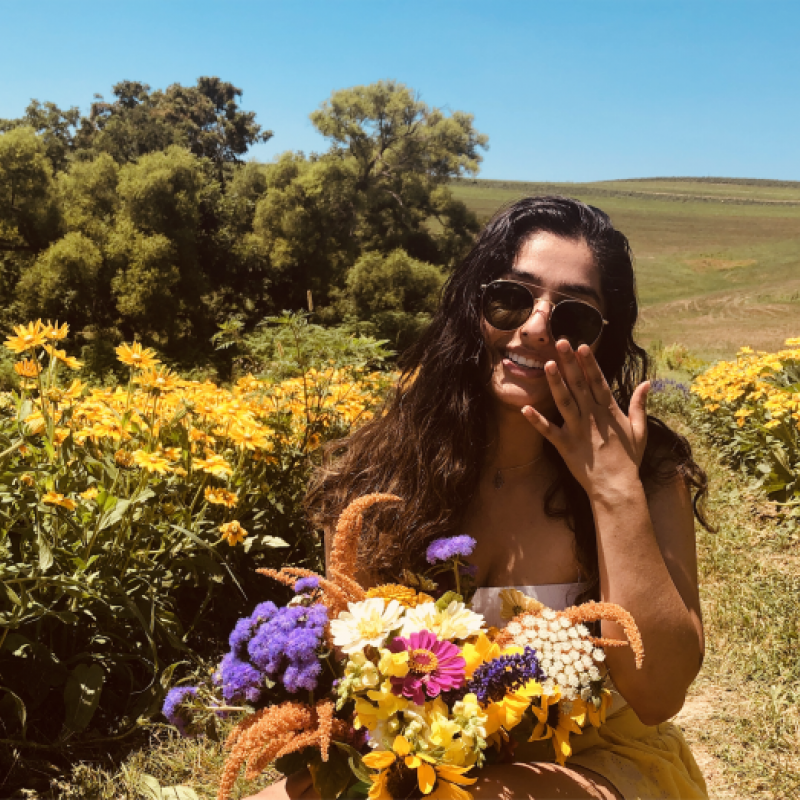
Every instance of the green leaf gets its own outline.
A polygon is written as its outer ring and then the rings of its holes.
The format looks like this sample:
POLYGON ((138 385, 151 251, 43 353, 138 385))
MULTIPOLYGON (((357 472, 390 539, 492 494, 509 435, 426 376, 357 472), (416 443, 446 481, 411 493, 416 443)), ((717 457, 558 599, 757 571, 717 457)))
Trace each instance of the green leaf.
POLYGON ((39 558, 39 566, 42 572, 46 572, 51 567, 54 562, 54 557, 48 541, 41 527, 37 528, 37 543, 39 558))
POLYGON ((87 727, 97 708, 105 678, 105 672, 99 664, 93 662, 89 664, 78 664, 72 671, 68 677, 64 692, 65 708, 65 728, 71 733, 79 733, 87 727))
POLYGON ((195 790, 186 786, 181 785, 173 787, 163 787, 161 790, 161 794, 162 800, 199 800, 199 797, 195 791, 195 790))
POLYGON ((435 605, 440 610, 445 610, 451 602, 456 601, 463 602, 463 597, 459 594, 453 591, 448 591, 437 600, 435 605))
POLYGON ((314 787, 321 798, 338 798, 347 788, 352 781, 353 775, 347 759, 341 755, 337 756, 337 750, 330 750, 328 762, 314 761, 308 765, 310 770, 314 787))
POLYGON ((373 778, 363 762, 363 756, 353 747, 345 743, 337 741, 331 742, 348 756, 348 763, 352 772, 361 782, 365 782, 371 784, 373 778))
POLYGON ((27 720, 27 713, 25 704, 20 697, 8 688, 0 685, 0 691, 5 692, 6 696, 2 699, 7 702, 0 702, 0 707, 9 704, 8 701, 14 706, 18 718, 20 722, 24 738, 24 733, 27 720))
POLYGON ((149 800, 164 800, 161 787, 159 782, 155 777, 148 774, 142 774, 139 779, 139 791, 149 800))
POLYGON ((0 593, 4 594, 7 600, 13 604, 18 606, 22 606, 22 601, 20 597, 5 583, 0 583, 0 593))

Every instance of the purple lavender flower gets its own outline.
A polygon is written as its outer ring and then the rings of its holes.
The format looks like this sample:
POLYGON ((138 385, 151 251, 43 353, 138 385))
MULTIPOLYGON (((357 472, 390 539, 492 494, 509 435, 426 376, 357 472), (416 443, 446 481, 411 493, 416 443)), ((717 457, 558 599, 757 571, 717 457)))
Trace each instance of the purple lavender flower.
POLYGON ((482 664, 478 667, 462 690, 463 694, 473 692, 480 703, 485 704, 492 700, 499 701, 508 693, 513 692, 523 686, 530 680, 541 680, 543 676, 535 650, 527 646, 522 654, 503 655, 482 664))
POLYGON ((295 593, 299 594, 304 593, 309 593, 318 589, 319 589, 319 579, 315 576, 310 576, 301 578, 295 582, 294 589, 295 593))
POLYGON ((167 694, 162 709, 163 715, 167 718, 168 722, 177 728, 181 736, 189 736, 192 719, 190 711, 186 708, 185 704, 188 698, 196 696, 198 691, 196 687, 183 686, 173 688, 167 694))
POLYGON ((441 561, 446 561, 457 556, 468 557, 473 551, 476 545, 476 540, 467 535, 461 535, 459 536, 441 538, 433 541, 427 549, 426 554, 427 561, 432 564, 441 561))

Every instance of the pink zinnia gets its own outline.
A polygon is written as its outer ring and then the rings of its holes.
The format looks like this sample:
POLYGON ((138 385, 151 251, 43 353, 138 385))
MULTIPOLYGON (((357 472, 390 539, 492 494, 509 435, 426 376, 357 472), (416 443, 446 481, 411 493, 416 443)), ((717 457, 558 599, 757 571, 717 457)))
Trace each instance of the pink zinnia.
POLYGON ((389 645, 390 651, 394 653, 409 651, 409 671, 405 677, 390 677, 393 693, 407 698, 421 706, 426 700, 438 696, 441 691, 462 687, 465 679, 465 662, 458 647, 451 642, 439 640, 433 633, 424 630, 412 633, 409 637, 396 637, 389 645))

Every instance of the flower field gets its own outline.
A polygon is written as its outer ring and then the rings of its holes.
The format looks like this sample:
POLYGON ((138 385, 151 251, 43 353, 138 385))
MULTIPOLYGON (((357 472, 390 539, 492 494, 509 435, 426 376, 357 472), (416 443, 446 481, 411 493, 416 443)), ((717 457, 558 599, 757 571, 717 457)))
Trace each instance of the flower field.
POLYGON ((105 386, 87 386, 79 377, 82 363, 59 348, 69 327, 37 321, 17 328, 4 346, 18 355, 19 390, 0 396, 0 565, 0 738, 7 744, 33 743, 56 747, 123 737, 157 712, 175 669, 197 668, 201 658, 219 654, 231 620, 275 588, 253 569, 292 563, 319 567, 321 543, 305 522, 301 506, 305 485, 323 444, 374 414, 392 377, 359 364, 305 365, 284 379, 243 377, 230 388, 181 378, 160 363, 156 353, 135 343, 116 348, 128 379, 105 386))
POLYGON ((696 378, 691 390, 704 403, 706 429, 731 457, 762 480, 763 488, 772 499, 795 508, 800 504, 800 338, 792 338, 785 341, 786 348, 774 353, 756 352, 747 347, 741 349, 735 361, 719 362, 696 378))

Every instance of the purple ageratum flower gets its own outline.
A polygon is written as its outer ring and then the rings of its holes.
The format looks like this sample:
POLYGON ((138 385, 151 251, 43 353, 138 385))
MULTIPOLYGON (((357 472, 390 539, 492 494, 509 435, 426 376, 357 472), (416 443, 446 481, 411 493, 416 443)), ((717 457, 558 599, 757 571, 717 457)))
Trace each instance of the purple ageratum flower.
POLYGON ((442 538, 433 541, 427 549, 426 554, 427 561, 432 564, 441 561, 446 561, 454 557, 459 556, 466 558, 471 555, 476 545, 476 540, 467 535, 462 535, 458 536, 442 538))
POLYGON ((392 692, 396 695, 405 697, 418 705, 424 704, 425 700, 434 698, 442 692, 459 688, 464 684, 466 663, 457 646, 447 641, 440 640, 432 633, 424 630, 413 633, 408 637, 396 637, 389 644, 389 650, 394 653, 409 651, 409 671, 405 677, 391 676, 392 692))
POLYGON ((278 607, 270 601, 258 604, 250 616, 239 619, 229 637, 229 646, 238 659, 243 659, 246 655, 247 644, 259 626, 273 618, 278 611, 278 607))
POLYGON ((480 703, 485 704, 491 701, 500 701, 507 693, 512 693, 526 684, 529 680, 541 680, 543 676, 535 650, 527 646, 522 654, 503 655, 481 664, 460 692, 465 695, 470 692, 474 693, 480 703))
POLYGON ((258 702, 265 687, 264 676, 250 664, 237 658, 234 653, 230 652, 224 656, 217 673, 219 686, 221 684, 223 697, 226 703, 233 704, 244 702, 254 703, 258 702))
POLYGON ((196 696, 198 691, 196 687, 187 687, 185 686, 172 688, 167 694, 162 709, 162 713, 167 719, 169 723, 177 728, 181 736, 185 737, 189 735, 189 730, 192 720, 190 711, 184 706, 188 698, 196 696))
POLYGON ((279 609, 271 619, 260 626, 248 644, 247 655, 256 669, 275 680, 280 680, 289 693, 294 693, 302 689, 315 690, 321 669, 317 653, 324 640, 324 633, 328 618, 327 608, 320 603, 310 607, 294 606, 279 609))
POLYGON ((299 594, 304 593, 309 593, 318 589, 319 589, 319 579, 315 576, 310 576, 301 578, 295 582, 294 589, 295 593, 299 594))

